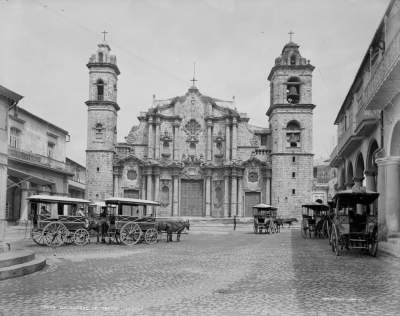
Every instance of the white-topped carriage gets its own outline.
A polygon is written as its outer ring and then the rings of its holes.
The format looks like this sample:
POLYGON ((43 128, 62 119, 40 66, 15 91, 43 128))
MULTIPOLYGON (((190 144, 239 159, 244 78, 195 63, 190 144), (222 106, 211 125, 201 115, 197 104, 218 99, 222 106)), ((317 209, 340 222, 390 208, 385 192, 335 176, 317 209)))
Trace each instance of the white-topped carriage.
POLYGON ((80 199, 62 196, 38 195, 33 195, 27 198, 29 203, 30 217, 32 223, 31 236, 34 242, 40 245, 44 245, 56 247, 66 243, 74 243, 78 245, 86 245, 89 241, 89 233, 86 228, 88 227, 87 211, 87 207, 90 201, 84 199, 80 199))

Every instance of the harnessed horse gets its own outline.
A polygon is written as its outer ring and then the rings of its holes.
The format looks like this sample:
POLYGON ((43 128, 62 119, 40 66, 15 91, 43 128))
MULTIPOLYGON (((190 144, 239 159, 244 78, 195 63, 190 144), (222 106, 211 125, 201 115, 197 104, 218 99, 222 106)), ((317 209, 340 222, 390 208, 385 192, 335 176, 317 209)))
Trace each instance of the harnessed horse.
POLYGON ((189 230, 190 229, 190 225, 189 220, 183 221, 180 220, 176 221, 170 220, 172 221, 162 221, 158 223, 157 228, 159 232, 166 232, 167 234, 167 242, 172 242, 172 234, 175 233, 177 234, 177 239, 176 239, 179 243, 181 234, 185 229, 189 230))

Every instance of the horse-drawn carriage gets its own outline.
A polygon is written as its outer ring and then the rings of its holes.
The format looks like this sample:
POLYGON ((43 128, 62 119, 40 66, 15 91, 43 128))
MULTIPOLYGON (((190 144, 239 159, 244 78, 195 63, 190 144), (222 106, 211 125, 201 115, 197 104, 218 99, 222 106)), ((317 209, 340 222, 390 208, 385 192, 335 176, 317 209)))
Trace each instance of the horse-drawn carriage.
POLYGON ((256 234, 264 232, 270 234, 268 233, 273 233, 278 232, 278 228, 276 224, 277 208, 266 204, 261 203, 253 206, 253 213, 254 223, 253 227, 256 234))
POLYGON ((91 202, 87 200, 60 196, 38 195, 31 195, 28 199, 30 214, 30 218, 32 222, 31 236, 34 242, 40 245, 45 245, 55 247, 60 246, 65 243, 73 243, 77 245, 86 245, 89 241, 88 222, 86 215, 87 205, 91 202))
POLYGON ((324 238, 329 238, 331 229, 330 207, 326 204, 315 202, 310 202, 302 205, 302 210, 301 233, 303 238, 312 237, 312 233, 316 237, 324 238))
POLYGON ((158 234, 156 222, 156 212, 154 208, 160 204, 153 201, 127 198, 112 197, 105 199, 105 206, 100 214, 100 220, 101 224, 107 223, 109 226, 107 230, 107 234, 113 236, 117 242, 121 242, 127 245, 132 245, 136 244, 140 241, 145 241, 148 245, 157 242, 158 234))
POLYGON ((343 249, 348 249, 352 248, 369 250, 368 251, 371 256, 377 256, 378 242, 377 210, 372 203, 378 198, 379 193, 365 190, 365 188, 353 188, 353 189, 338 192, 334 197, 335 207, 335 211, 332 229, 331 243, 332 249, 339 256, 343 249))

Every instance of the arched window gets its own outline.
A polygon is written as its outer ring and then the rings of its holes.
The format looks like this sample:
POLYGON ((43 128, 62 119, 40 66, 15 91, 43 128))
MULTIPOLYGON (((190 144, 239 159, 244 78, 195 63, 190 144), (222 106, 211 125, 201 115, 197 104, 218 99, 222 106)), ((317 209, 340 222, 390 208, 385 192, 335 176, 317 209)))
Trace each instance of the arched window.
POLYGON ((14 127, 11 127, 10 130, 9 146, 13 148, 20 148, 20 137, 21 133, 20 130, 14 127))
POLYGON ((98 54, 98 59, 99 63, 103 63, 103 54, 104 53, 100 52, 98 54))
POLYGON ((101 101, 102 100, 104 100, 104 84, 103 80, 99 79, 98 79, 96 83, 97 89, 97 99, 101 101))
POLYGON ((299 148, 301 144, 300 142, 301 140, 301 131, 299 122, 293 120, 289 122, 288 123, 286 127, 287 133, 286 132, 287 143, 287 147, 295 148, 299 148))
POLYGON ((287 92, 286 90, 287 95, 287 99, 288 103, 295 104, 299 103, 300 101, 300 79, 296 77, 292 77, 288 79, 287 84, 287 92))

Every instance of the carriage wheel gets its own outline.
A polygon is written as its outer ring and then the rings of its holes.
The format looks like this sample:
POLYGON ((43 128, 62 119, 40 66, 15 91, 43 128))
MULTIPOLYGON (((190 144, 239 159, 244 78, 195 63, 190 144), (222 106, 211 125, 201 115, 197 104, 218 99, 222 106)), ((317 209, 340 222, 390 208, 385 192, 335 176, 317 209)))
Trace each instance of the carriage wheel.
POLYGON ((68 234, 69 234, 68 230, 65 226, 64 224, 57 222, 53 222, 46 225, 43 230, 43 235, 46 242, 47 246, 56 247, 58 247, 64 244, 67 239, 68 234))
POLYGON ((46 241, 44 235, 43 236, 42 231, 36 229, 32 229, 31 232, 31 237, 33 241, 37 244, 41 246, 45 246, 46 245, 46 241))
POLYGON ((144 239, 147 244, 153 244, 157 242, 158 234, 157 230, 154 228, 149 228, 151 229, 147 229, 144 236, 144 239))
POLYGON ((340 242, 339 237, 336 226, 333 226, 332 233, 332 250, 335 252, 336 256, 340 256, 341 255, 340 242))
POLYGON ((73 240, 76 245, 81 246, 86 245, 89 241, 89 234, 87 230, 83 228, 79 228, 81 229, 76 230, 73 237, 73 240))
POLYGON ((301 231, 302 237, 306 239, 307 237, 307 227, 305 225, 306 222, 303 220, 302 219, 301 226, 301 231))
POLYGON ((137 244, 140 240, 142 235, 142 231, 140 227, 137 223, 132 222, 128 222, 121 228, 120 235, 120 241, 126 245, 132 245, 137 244))
POLYGON ((378 238, 377 233, 374 233, 374 234, 371 239, 370 243, 368 245, 368 250, 370 255, 374 257, 378 256, 377 255, 378 247, 378 238))

